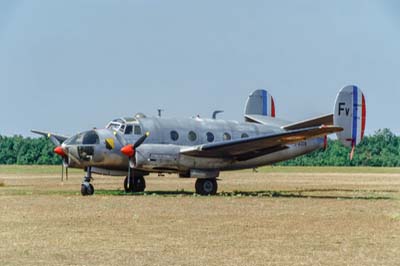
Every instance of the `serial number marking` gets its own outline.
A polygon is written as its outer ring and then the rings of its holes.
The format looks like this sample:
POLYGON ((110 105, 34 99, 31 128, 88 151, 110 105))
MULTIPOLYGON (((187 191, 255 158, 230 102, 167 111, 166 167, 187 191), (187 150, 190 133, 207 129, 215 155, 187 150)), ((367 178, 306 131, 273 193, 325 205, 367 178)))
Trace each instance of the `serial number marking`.
POLYGON ((307 142, 306 141, 302 141, 302 142, 295 143, 294 145, 297 147, 307 147, 307 142))

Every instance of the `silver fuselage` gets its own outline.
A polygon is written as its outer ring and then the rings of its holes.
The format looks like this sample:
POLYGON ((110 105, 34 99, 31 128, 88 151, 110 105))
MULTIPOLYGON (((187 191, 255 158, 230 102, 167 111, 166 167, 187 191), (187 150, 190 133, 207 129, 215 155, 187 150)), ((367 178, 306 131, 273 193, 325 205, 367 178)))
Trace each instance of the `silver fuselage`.
MULTIPOLYGON (((138 129, 126 135, 124 131, 113 128, 95 129, 87 132, 96 132, 98 139, 89 144, 78 141, 71 141, 75 136, 66 141, 63 145, 69 155, 69 166, 79 168, 91 166, 95 172, 113 175, 125 175, 129 165, 127 157, 119 151, 124 145, 133 143, 145 132, 150 132, 150 136, 146 140, 136 151, 136 170, 144 172, 172 172, 184 175, 196 170, 205 171, 214 171, 235 170, 253 168, 291 159, 301 155, 309 153, 324 146, 324 138, 317 138, 290 145, 285 149, 243 161, 238 161, 231 158, 202 158, 189 156, 181 154, 182 150, 199 145, 238 139, 245 137, 262 136, 285 132, 280 126, 288 123, 277 120, 267 125, 252 123, 221 120, 193 118, 173 118, 144 117, 131 120, 133 124, 138 129), (114 141, 112 147, 106 145, 106 141, 111 139, 114 141)), ((124 124, 124 128, 129 126, 124 124)))

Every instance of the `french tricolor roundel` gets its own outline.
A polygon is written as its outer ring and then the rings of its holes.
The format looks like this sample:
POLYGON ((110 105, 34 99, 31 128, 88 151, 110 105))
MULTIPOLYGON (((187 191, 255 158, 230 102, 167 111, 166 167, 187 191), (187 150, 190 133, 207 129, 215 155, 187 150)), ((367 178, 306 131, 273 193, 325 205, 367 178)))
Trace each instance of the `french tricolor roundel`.
POLYGON ((342 132, 337 133, 338 138, 344 145, 349 147, 353 147, 360 143, 364 137, 366 122, 366 104, 365 97, 362 91, 356 85, 350 85, 352 86, 347 86, 340 91, 337 97, 335 105, 334 116, 334 124, 343 128, 342 132))

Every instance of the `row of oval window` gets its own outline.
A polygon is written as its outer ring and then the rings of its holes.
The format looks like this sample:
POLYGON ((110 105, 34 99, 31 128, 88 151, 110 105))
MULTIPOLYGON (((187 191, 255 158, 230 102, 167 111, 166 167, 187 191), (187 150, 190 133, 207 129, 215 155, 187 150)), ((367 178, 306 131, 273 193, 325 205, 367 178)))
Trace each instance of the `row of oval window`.
MULTIPOLYGON (((197 140, 197 135, 194 131, 190 131, 188 134, 188 139, 193 142, 197 140)), ((170 134, 170 136, 173 141, 177 141, 179 138, 179 133, 176 131, 171 131, 170 134)), ((208 142, 213 142, 215 138, 213 133, 207 131, 206 136, 208 142)), ((230 134, 226 132, 223 135, 223 139, 224 141, 231 140, 232 138, 230 134)), ((248 134, 244 133, 241 136, 241 138, 248 138, 249 136, 248 134)))

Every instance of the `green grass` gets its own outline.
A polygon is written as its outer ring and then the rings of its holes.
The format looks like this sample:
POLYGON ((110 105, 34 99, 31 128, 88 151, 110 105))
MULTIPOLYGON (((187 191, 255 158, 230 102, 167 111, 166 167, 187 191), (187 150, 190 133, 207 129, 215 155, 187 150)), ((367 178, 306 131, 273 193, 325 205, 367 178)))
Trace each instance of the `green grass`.
MULTIPOLYGON (((116 189, 107 190, 100 189, 95 191, 95 195, 100 196, 125 196, 132 197, 136 196, 143 197, 198 197, 205 198, 212 197, 245 198, 249 197, 268 198, 289 198, 326 199, 349 200, 394 200, 399 199, 392 193, 381 193, 384 191, 340 190, 333 190, 335 191, 323 190, 310 191, 304 190, 289 190, 287 191, 281 190, 245 191, 220 192, 213 196, 201 196, 191 191, 180 190, 160 191, 155 190, 135 193, 127 193, 122 190, 116 189), (336 194, 329 194, 328 192, 336 192, 336 194), (322 194, 318 192, 327 192, 322 194)), ((25 189, 11 189, 7 190, 3 190, 2 195, 26 196, 37 195, 42 195, 73 196, 79 196, 81 195, 79 191, 69 191, 55 190, 37 191, 25 189)))
MULTIPOLYGON (((0 165, 0 174, 56 174, 61 173, 61 165, 56 166, 54 165, 0 165)), ((77 169, 69 169, 69 173, 77 173, 82 171, 83 170, 77 169)))
MULTIPOLYGON (((288 166, 290 167, 272 166, 267 166, 265 167, 257 168, 257 171, 264 173, 281 173, 279 172, 286 173, 384 173, 388 173, 388 174, 392 173, 396 174, 400 173, 400 168, 396 168, 374 167, 301 167, 295 166, 297 167, 288 166)), ((249 171, 248 169, 244 171, 249 171)))
MULTIPOLYGON (((396 174, 400 173, 400 168, 369 167, 297 167, 267 166, 263 167, 257 168, 257 171, 261 173, 385 173, 389 174, 392 173, 396 174)), ((0 174, 57 174, 61 172, 61 166, 35 165, 0 165, 0 174)), ((70 173, 79 173, 83 170, 79 169, 69 169, 70 173)), ((249 169, 250 170, 243 170, 246 172, 250 172, 253 170, 249 169)))

